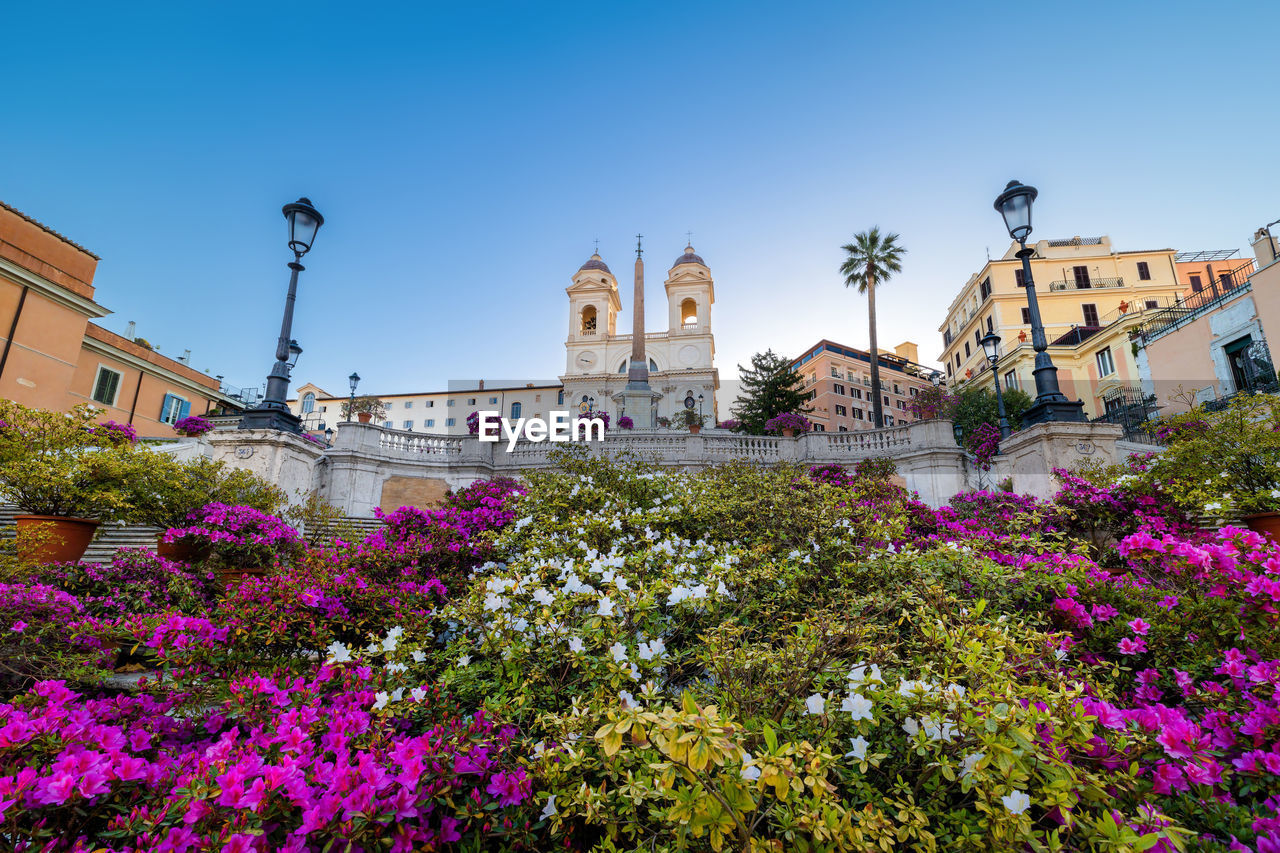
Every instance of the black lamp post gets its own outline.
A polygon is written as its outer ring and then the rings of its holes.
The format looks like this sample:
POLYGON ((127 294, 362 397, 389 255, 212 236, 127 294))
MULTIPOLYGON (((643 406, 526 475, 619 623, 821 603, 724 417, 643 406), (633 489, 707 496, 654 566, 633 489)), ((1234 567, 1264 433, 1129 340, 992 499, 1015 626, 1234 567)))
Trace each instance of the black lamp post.
POLYGON ((703 408, 704 396, 700 393, 697 398, 699 417, 701 421, 703 414, 703 408))
POLYGON ((335 431, 331 428, 328 428, 324 430, 327 445, 331 446, 334 434, 335 431))
POLYGON ((1052 421, 1084 422, 1083 401, 1070 401, 1060 390, 1057 378, 1057 370, 1047 352, 1047 341, 1039 310, 1029 259, 1035 250, 1027 248, 1026 241, 1032 230, 1031 220, 1032 204, 1039 192, 1035 189, 1012 179, 993 205, 1002 216, 1009 234, 1021 247, 1016 256, 1022 260, 1023 286, 1026 291, 1035 359, 1034 376, 1037 395, 1035 402, 1023 415, 1023 426, 1052 421))
POLYGON ((1001 338, 993 332, 989 332, 980 342, 987 360, 990 364, 995 382, 999 421, 1000 436, 1002 441, 1008 438, 1011 432, 1010 426, 1006 414, 1001 385, 997 374, 996 367, 999 357, 998 349, 1001 338))
POLYGON ((312 247, 317 233, 324 220, 306 197, 283 207, 283 213, 289 225, 289 248, 295 253, 295 260, 288 265, 292 272, 286 300, 280 335, 276 350, 276 360, 268 376, 265 397, 258 407, 245 413, 239 425, 239 429, 269 429, 302 434, 301 420, 288 409, 286 401, 291 369, 302 350, 291 337, 293 313, 299 272, 303 270, 300 260, 312 247))
POLYGON ((349 376, 350 398, 346 422, 351 422, 354 413, 355 397, 356 389, 361 377, 355 371, 349 376))

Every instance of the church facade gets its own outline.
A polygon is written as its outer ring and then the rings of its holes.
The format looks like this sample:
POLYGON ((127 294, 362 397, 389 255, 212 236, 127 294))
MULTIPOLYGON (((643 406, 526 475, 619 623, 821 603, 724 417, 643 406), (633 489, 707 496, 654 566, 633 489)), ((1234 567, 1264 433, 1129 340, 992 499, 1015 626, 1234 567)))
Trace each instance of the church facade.
POLYGON ((664 285, 667 307, 667 329, 653 332, 643 331, 643 262, 639 247, 637 253, 632 332, 620 335, 617 318, 623 307, 617 280, 605 261, 596 253, 572 276, 572 282, 566 289, 569 301, 569 329, 566 341, 566 369, 561 379, 566 407, 582 410, 608 411, 612 425, 625 413, 639 426, 650 421, 680 423, 676 418, 692 399, 695 412, 700 409, 710 427, 720 418, 715 401, 719 382, 710 312, 714 301, 714 283, 708 266, 690 244, 670 268, 664 285), (636 407, 634 389, 627 390, 634 340, 638 328, 643 339, 652 411, 647 419, 638 411, 627 412, 623 391, 636 407))

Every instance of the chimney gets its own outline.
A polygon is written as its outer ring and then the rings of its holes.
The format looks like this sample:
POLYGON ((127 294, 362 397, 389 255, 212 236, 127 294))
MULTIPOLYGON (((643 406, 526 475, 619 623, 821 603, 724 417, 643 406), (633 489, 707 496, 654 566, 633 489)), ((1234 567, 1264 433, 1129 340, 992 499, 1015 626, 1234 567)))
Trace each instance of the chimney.
POLYGON ((131 341, 136 337, 136 325, 135 321, 129 321, 126 328, 125 335, 126 338, 131 341))
POLYGON ((189 364, 191 353, 191 349, 185 349, 183 355, 178 360, 185 364, 189 364))
POLYGON ((485 388, 485 384, 483 379, 481 379, 478 383, 478 390, 484 390, 485 388))
POLYGON ((919 363, 918 348, 915 343, 908 341, 900 344, 895 347, 895 354, 902 358, 914 363, 919 363))
POLYGON ((1267 266, 1280 258, 1280 241, 1271 235, 1268 227, 1264 227, 1255 232, 1251 243, 1259 268, 1267 266))

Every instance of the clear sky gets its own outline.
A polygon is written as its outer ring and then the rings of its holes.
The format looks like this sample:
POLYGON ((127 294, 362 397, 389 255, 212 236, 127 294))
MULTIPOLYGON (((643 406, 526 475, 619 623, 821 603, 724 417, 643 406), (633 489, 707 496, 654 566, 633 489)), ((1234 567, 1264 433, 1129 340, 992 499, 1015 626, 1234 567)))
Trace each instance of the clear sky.
POLYGON ((794 356, 823 336, 860 347, 867 344, 866 299, 841 286, 839 245, 872 224, 898 232, 908 250, 903 273, 880 290, 880 344, 915 340, 930 363, 940 351, 939 324, 959 285, 1009 243, 991 201, 1013 176, 1038 187, 1037 237, 1110 234, 1117 248, 1247 248, 1253 230, 1280 215, 1280 72, 1276 58, 1280 2, 970 3, 966 2, 468 3, 14 3, 4 12, 4 131, 0 138, 0 198, 102 256, 97 281, 107 327, 121 332, 129 320, 167 355, 192 349, 192 366, 248 387, 262 383, 272 360, 288 273, 282 204, 307 194, 327 218, 303 275, 293 333, 305 350, 294 377, 342 393, 353 369, 370 393, 434 390, 467 376, 551 378, 563 371, 568 312, 564 289, 598 238, 629 308, 633 234, 645 234, 650 330, 666 321, 661 282, 689 232, 717 281, 713 324, 722 379, 766 346, 794 356))

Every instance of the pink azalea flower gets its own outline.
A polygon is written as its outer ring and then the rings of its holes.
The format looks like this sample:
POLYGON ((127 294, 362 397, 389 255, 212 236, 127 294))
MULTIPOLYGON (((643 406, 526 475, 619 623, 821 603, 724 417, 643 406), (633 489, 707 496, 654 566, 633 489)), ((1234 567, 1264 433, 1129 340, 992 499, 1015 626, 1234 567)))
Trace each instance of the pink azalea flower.
POLYGON ((1140 618, 1136 618, 1128 623, 1127 624, 1136 635, 1146 635, 1151 626, 1140 618))

